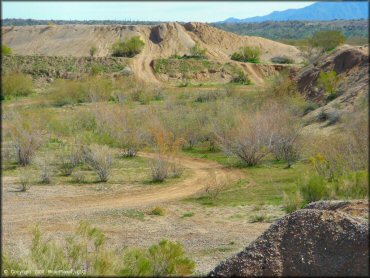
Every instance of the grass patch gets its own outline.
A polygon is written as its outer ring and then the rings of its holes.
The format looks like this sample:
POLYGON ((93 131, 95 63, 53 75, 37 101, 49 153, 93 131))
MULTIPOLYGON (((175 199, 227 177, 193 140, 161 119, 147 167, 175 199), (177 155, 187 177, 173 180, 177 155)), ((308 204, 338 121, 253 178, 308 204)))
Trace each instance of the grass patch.
POLYGON ((192 212, 188 212, 184 213, 181 217, 181 218, 185 218, 194 216, 194 213, 192 212))

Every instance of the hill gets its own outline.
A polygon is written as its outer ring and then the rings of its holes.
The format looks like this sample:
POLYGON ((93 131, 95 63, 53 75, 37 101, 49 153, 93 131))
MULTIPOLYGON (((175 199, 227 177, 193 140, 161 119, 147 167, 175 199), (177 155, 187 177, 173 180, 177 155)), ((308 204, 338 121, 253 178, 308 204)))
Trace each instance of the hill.
MULTIPOLYGON (((188 23, 183 25, 176 23, 164 23, 156 26, 134 25, 61 25, 22 26, 2 27, 2 34, 3 42, 13 49, 14 54, 19 55, 67 56, 80 57, 89 56, 89 50, 93 44, 97 47, 96 57, 109 57, 111 47, 114 42, 135 36, 139 36, 145 43, 144 51, 130 60, 130 66, 135 74, 142 79, 155 82, 158 80, 154 76, 152 65, 154 60, 161 58, 167 58, 175 54, 180 55, 189 54, 190 48, 197 43, 203 48, 207 48, 207 56, 209 60, 219 61, 223 63, 231 62, 230 55, 235 52, 241 47, 247 45, 261 47, 261 63, 269 63, 272 57, 285 55, 297 62, 301 61, 300 52, 297 48, 267 39, 250 36, 240 36, 223 31, 203 23, 188 23)), ((253 75, 251 67, 245 66, 247 73, 253 75)))
POLYGON ((349 2, 345 2, 319 2, 303 8, 297 9, 290 9, 283 11, 275 11, 267 15, 263 16, 259 16, 248 18, 243 19, 229 18, 222 22, 252 22, 275 21, 298 20, 324 20, 347 19, 368 19, 369 15, 368 14, 368 1, 349 2))
POLYGON ((232 32, 239 35, 255 36, 259 36, 275 40, 282 40, 301 39, 312 36, 315 32, 323 30, 338 30, 342 31, 346 38, 361 38, 364 40, 368 38, 368 20, 346 20, 324 21, 301 21, 293 20, 291 21, 274 21, 256 22, 220 23, 212 24, 213 26, 229 32, 232 32))

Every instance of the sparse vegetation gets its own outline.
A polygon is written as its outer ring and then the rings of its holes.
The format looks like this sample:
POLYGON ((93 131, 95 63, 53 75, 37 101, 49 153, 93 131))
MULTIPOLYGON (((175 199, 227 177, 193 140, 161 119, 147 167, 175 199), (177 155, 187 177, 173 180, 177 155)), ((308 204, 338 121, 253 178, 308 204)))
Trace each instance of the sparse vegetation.
POLYGON ((30 77, 21 73, 9 73, 2 76, 2 99, 10 99, 14 98, 27 96, 33 93, 34 93, 34 88, 32 80, 30 77))
POLYGON ((160 216, 164 216, 165 215, 165 211, 162 207, 158 206, 157 206, 151 210, 149 214, 152 215, 160 216))
POLYGON ((277 56, 272 58, 271 57, 271 61, 272 63, 283 64, 293 64, 294 62, 294 60, 286 56, 277 56))
POLYGON ((89 50, 89 53, 92 58, 96 53, 97 51, 98 50, 96 46, 91 46, 89 50))

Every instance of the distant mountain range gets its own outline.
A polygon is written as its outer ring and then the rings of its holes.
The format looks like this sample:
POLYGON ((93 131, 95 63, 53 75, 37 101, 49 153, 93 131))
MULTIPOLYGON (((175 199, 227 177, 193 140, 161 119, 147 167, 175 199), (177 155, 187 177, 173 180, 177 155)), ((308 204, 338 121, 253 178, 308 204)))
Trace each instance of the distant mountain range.
POLYGON ((306 7, 298 9, 290 9, 283 11, 275 11, 267 15, 263 16, 258 16, 249 18, 241 19, 234 18, 232 17, 217 23, 235 23, 252 22, 275 21, 302 20, 321 20, 350 19, 369 19, 369 1, 362 1, 354 2, 344 1, 342 2, 318 2, 306 7))

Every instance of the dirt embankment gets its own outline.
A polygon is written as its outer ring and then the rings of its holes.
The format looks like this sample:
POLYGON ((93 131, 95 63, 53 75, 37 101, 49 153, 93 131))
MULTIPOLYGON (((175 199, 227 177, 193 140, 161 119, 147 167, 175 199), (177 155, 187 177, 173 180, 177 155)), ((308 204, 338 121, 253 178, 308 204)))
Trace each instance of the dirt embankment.
POLYGON ((357 47, 355 46, 343 45, 331 53, 323 56, 314 64, 302 69, 297 76, 297 83, 299 91, 309 99, 316 102, 320 103, 324 106, 309 113, 305 117, 306 123, 321 123, 322 126, 326 126, 332 122, 335 123, 340 121, 338 119, 355 112, 367 113, 364 108, 368 100, 368 90, 369 74, 368 76, 369 63, 368 46, 357 47), (318 87, 317 81, 321 72, 328 72, 331 71, 336 71, 338 78, 337 88, 332 100, 328 100, 323 89, 318 87))
POLYGON ((250 276, 359 276, 367 276, 369 270, 368 255, 369 257, 368 242, 369 231, 367 221, 360 216, 367 215, 368 201, 358 201, 353 203, 345 202, 320 202, 311 204, 304 209, 286 216, 274 224, 243 251, 219 265, 209 275, 213 277, 250 276))
MULTIPOLYGON (((137 77, 148 82, 159 82, 152 68, 152 61, 161 58, 167 58, 174 54, 182 55, 189 54, 189 50, 197 43, 206 48, 209 59, 224 63, 230 61, 230 55, 242 46, 257 46, 261 48, 261 63, 270 63, 271 58, 277 56, 287 56, 297 62, 301 61, 299 50, 294 47, 266 39, 257 37, 240 36, 226 32, 202 23, 188 23, 183 25, 176 23, 166 23, 155 26, 133 26, 113 25, 109 26, 89 25, 33 26, 11 27, 2 27, 2 33, 3 43, 11 47, 15 54, 24 55, 67 56, 81 57, 89 56, 89 49, 93 46, 97 47, 96 57, 106 57, 110 55, 111 45, 118 40, 122 40, 134 36, 139 36, 145 43, 144 51, 130 60, 130 66, 137 77)), ((255 82, 259 82, 265 77, 260 75, 260 66, 275 69, 274 65, 256 65, 250 66, 244 65, 243 69, 251 78, 255 82)))

